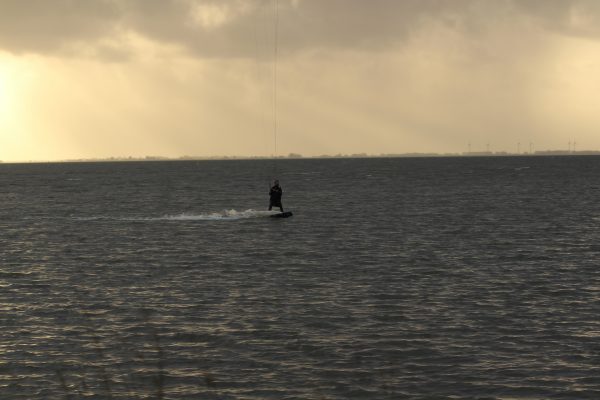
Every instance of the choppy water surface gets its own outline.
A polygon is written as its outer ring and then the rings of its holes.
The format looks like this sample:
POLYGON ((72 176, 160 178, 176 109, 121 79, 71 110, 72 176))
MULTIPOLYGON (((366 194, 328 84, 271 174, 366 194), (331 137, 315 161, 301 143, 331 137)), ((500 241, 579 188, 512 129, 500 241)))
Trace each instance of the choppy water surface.
POLYGON ((399 399, 403 398, 600 399, 600 157, 539 157, 535 158, 480 158, 299 160, 279 161, 276 167, 284 189, 284 205, 295 212, 293 219, 269 219, 264 211, 272 161, 236 161, 0 165, 0 398, 5 399, 286 399, 399 399))

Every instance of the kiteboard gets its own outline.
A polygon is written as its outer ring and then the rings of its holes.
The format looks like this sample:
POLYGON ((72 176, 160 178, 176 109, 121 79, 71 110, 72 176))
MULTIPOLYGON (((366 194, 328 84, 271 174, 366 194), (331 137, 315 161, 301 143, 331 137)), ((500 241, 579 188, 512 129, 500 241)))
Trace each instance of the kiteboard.
POLYGON ((286 211, 288 212, 284 212, 270 215, 271 218, 287 218, 293 216, 293 213, 290 211, 286 211))

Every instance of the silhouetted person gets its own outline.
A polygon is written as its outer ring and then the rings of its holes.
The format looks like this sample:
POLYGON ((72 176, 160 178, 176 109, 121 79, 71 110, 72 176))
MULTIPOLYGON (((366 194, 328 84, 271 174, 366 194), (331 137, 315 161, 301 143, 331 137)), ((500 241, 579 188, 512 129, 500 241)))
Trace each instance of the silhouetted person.
POLYGON ((272 210, 272 206, 279 207, 281 212, 283 213, 284 211, 283 209, 281 200, 283 192, 281 187, 279 185, 279 181, 275 179, 274 183, 269 192, 270 199, 268 211, 272 210))

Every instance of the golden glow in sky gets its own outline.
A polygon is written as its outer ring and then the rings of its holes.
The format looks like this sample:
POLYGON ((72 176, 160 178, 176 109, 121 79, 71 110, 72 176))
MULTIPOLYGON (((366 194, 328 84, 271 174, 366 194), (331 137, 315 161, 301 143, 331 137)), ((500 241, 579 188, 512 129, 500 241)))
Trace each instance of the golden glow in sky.
POLYGON ((15 58, 4 55, 0 57, 0 144, 1 148, 0 153, 7 159, 11 159, 10 155, 30 151, 35 146, 27 138, 28 120, 26 110, 28 103, 27 99, 29 87, 28 65, 15 58))
POLYGON ((275 1, 236 1, 166 0, 159 2, 128 0, 51 1, 32 3, 9 0, 3 2, 0 17, 0 160, 49 160, 106 157, 253 155, 273 155, 275 14, 279 15, 277 46, 277 153, 282 156, 292 152, 307 155, 354 153, 465 152, 470 142, 473 151, 515 151, 518 143, 535 143, 535 150, 566 149, 570 141, 577 141, 579 149, 600 149, 600 116, 595 108, 600 92, 600 2, 585 0, 544 1, 530 0, 500 0, 494 1, 364 0, 279 0, 279 9, 274 9, 275 1))
POLYGON ((6 112, 6 109, 8 105, 8 101, 9 97, 8 90, 9 90, 7 81, 8 81, 7 75, 6 72, 1 69, 0 70, 0 110, 2 110, 2 112, 6 112))
POLYGON ((14 68, 7 57, 4 57, 0 59, 0 122, 7 123, 8 119, 14 112, 12 108, 17 102, 16 96, 20 93, 13 87, 18 84, 16 75, 14 72, 14 68))

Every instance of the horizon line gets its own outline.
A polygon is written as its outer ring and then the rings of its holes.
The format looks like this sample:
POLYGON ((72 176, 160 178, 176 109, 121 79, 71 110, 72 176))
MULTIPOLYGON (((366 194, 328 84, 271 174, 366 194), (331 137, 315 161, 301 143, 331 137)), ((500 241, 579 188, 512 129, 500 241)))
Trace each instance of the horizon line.
POLYGON ((433 152, 385 153, 376 154, 360 153, 345 154, 341 153, 332 155, 328 154, 310 156, 306 156, 296 153, 289 153, 288 155, 272 156, 181 156, 177 157, 155 156, 119 156, 68 159, 48 160, 27 160, 5 161, 0 160, 0 164, 25 164, 48 163, 125 162, 146 162, 169 161, 217 161, 250 160, 281 160, 314 159, 346 159, 351 158, 355 159, 364 158, 432 158, 455 157, 498 157, 551 156, 581 156, 600 155, 600 150, 584 150, 578 151, 570 150, 546 150, 542 151, 516 153, 504 152, 487 152, 437 153, 433 152))

